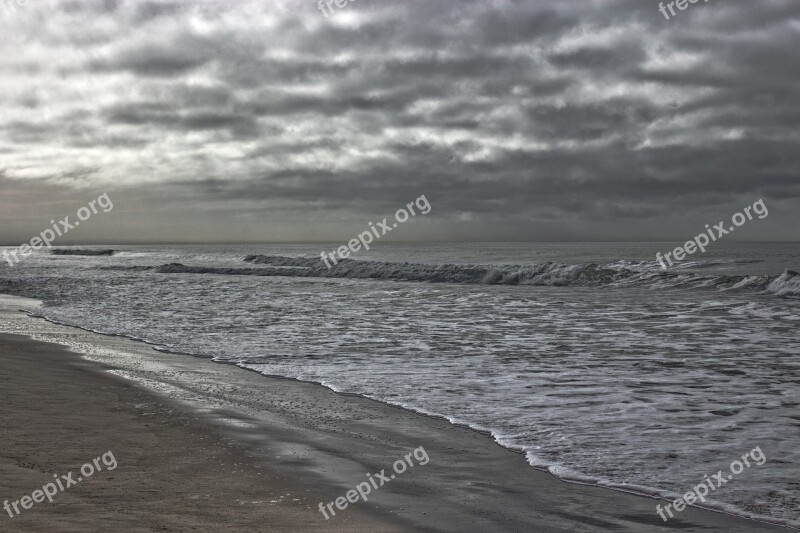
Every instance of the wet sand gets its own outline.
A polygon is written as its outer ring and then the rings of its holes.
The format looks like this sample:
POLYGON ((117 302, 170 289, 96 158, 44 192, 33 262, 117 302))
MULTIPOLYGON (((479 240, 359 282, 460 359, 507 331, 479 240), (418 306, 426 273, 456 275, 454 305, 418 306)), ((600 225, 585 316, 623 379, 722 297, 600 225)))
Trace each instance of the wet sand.
POLYGON ((498 446, 491 437, 432 418, 358 397, 338 394, 317 385, 261 376, 237 367, 185 356, 159 353, 142 343, 82 331, 11 313, 8 300, 0 321, 9 329, 66 344, 85 353, 86 360, 55 346, 9 336, 0 336, 0 392, 7 401, 0 408, 4 423, 0 473, 4 498, 17 498, 38 488, 56 473, 62 474, 111 449, 120 463, 116 471, 97 475, 59 495, 57 504, 40 503, 13 520, 4 516, 2 531, 42 530, 75 531, 127 530, 216 531, 223 525, 231 531, 540 531, 544 532, 621 531, 717 531, 738 532, 782 531, 786 529, 700 509, 687 509, 665 524, 654 510, 659 500, 588 486, 567 483, 529 467, 521 455, 498 446), (318 502, 331 502, 374 473, 390 469, 395 460, 423 445, 431 462, 415 466, 371 494, 368 502, 354 503, 327 522, 317 510, 318 502), (45 527, 22 527, 24 519, 45 527))
POLYGON ((0 436, 0 498, 11 503, 53 481, 53 475, 73 474, 70 479, 78 481, 81 466, 111 450, 118 466, 111 471, 100 461, 102 470, 55 494, 52 504, 45 500, 25 510, 18 504, 21 513, 11 518, 5 510, 0 518, 0 532, 179 531, 309 531, 321 529, 337 531, 400 531, 384 521, 353 512, 328 525, 315 507, 320 498, 308 488, 248 457, 243 448, 191 414, 120 378, 98 372, 95 364, 88 363, 54 345, 39 343, 20 336, 0 335, 0 436))

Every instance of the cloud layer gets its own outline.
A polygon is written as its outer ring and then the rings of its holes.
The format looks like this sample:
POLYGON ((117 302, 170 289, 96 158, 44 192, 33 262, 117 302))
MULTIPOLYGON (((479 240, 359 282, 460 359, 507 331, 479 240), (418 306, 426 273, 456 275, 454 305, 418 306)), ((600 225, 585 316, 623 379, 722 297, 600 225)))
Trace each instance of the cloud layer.
POLYGON ((741 230, 743 238, 796 239, 800 209, 800 54, 800 4, 795 0, 738 0, 699 2, 666 21, 656 2, 639 0, 528 1, 357 0, 324 16, 313 0, 264 2, 97 0, 6 1, 0 5, 1 52, 0 241, 24 240, 52 217, 67 214, 105 190, 115 198, 115 218, 85 237, 118 240, 341 240, 374 216, 389 214, 424 193, 434 212, 404 229, 403 240, 685 239, 705 223, 714 222, 763 197, 771 209, 768 221, 741 230))

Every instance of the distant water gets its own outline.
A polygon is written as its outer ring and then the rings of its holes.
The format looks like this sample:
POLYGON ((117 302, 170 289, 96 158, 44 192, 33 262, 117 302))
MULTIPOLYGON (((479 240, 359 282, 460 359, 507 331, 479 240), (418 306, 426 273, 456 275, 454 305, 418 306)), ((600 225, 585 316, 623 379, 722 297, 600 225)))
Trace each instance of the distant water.
POLYGON ((800 335, 800 243, 739 244, 718 242, 706 253, 664 273, 654 261, 655 253, 672 250, 676 244, 556 244, 382 245, 329 271, 319 259, 319 252, 334 245, 259 246, 121 247, 114 256, 35 255, 16 267, 0 266, 0 291, 45 299, 42 316, 61 323, 142 339, 164 349, 231 361, 266 374, 319 382, 338 391, 358 393, 493 432, 500 444, 525 451, 530 463, 565 478, 657 494, 682 494, 758 445, 769 460, 762 466, 748 469, 711 495, 716 505, 739 514, 764 516, 800 525, 800 335))

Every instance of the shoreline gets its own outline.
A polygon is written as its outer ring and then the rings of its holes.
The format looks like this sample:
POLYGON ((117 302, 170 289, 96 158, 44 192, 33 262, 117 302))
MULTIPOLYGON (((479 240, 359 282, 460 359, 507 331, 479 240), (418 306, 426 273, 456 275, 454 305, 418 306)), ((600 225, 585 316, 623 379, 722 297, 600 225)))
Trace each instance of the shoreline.
MULTIPOLYGON (((206 531, 226 529, 234 531, 287 530, 293 527, 316 529, 326 526, 313 505, 318 495, 312 488, 274 471, 249 455, 242 445, 235 443, 188 411, 175 410, 173 403, 112 374, 59 346, 34 341, 25 336, 2 333, 0 337, 0 366, 4 371, 0 381, 3 446, 0 452, 1 499, 9 504, 0 517, 0 530, 10 532, 47 531, 79 532, 94 531, 206 531), (36 501, 36 492, 58 479, 51 500, 36 501), (94 459, 114 457, 114 462, 94 463, 98 470, 89 476, 83 469, 94 459)), ((388 521, 355 511, 329 529, 337 531, 410 531, 388 521)))
MULTIPOLYGON (((600 528, 628 531, 706 530, 719 526, 731 531, 787 531, 782 527, 714 510, 689 508, 664 524, 655 512, 655 504, 664 501, 614 488, 561 480, 547 471, 530 466, 521 452, 501 446, 492 435, 449 422, 446 418, 397 407, 356 394, 338 393, 323 385, 284 377, 270 377, 234 364, 223 364, 196 356, 179 360, 175 355, 155 350, 149 345, 120 336, 108 336, 16 313, 17 324, 74 348, 91 346, 86 354, 73 357, 90 362, 97 374, 111 372, 177 403, 248 449, 267 468, 272 468, 287 478, 320 488, 321 501, 330 501, 354 487, 369 472, 377 472, 414 447, 423 446, 430 456, 430 464, 414 468, 371 497, 369 503, 359 502, 342 514, 369 511, 370 516, 387 518, 387 523, 414 525, 414 530, 451 531, 495 530, 594 531, 600 528)), ((324 531, 337 526, 331 521, 323 521, 324 531)))
MULTIPOLYGON (((54 325, 77 329, 95 335, 118 338, 144 344, 158 353, 192 358, 198 360, 234 367, 240 370, 253 373, 262 378, 273 380, 285 380, 289 382, 319 386, 340 396, 351 397, 376 403, 380 406, 398 408, 416 415, 448 423, 454 427, 465 429, 485 436, 502 449, 518 454, 523 457, 527 466, 532 469, 568 484, 599 488, 655 500, 656 503, 660 502, 669 503, 677 498, 681 498, 680 494, 660 491, 651 487, 625 486, 560 476, 551 472, 548 467, 533 465, 528 461, 525 450, 520 448, 502 444, 498 436, 490 430, 473 426, 467 423, 454 421, 442 414, 428 412, 397 403, 393 403, 361 394, 337 390, 321 382, 301 379, 273 374, 264 374, 255 369, 232 362, 214 359, 208 356, 158 347, 144 339, 118 334, 101 332, 78 326, 63 324, 43 316, 27 315, 32 318, 45 321, 54 325)), ((686 507, 711 512, 770 526, 776 526, 789 530, 800 530, 800 526, 761 515, 749 515, 737 508, 729 509, 727 504, 712 505, 694 504, 686 507)))

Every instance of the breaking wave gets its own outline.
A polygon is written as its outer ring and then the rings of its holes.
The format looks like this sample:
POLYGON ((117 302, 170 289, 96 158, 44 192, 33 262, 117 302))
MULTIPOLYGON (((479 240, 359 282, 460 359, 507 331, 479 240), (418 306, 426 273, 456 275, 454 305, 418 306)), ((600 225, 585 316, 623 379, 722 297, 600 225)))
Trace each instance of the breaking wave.
POLYGON ((114 254, 114 250, 110 249, 50 249, 50 255, 67 256, 65 255, 74 256, 110 256, 114 254))
POLYGON ((637 286, 658 289, 712 289, 725 290, 742 289, 768 292, 783 297, 800 297, 800 274, 789 270, 778 276, 717 275, 678 271, 664 271, 656 267, 640 265, 633 266, 616 263, 601 265, 592 263, 571 265, 552 262, 526 265, 429 264, 355 260, 344 260, 328 269, 318 258, 250 255, 243 260, 258 267, 224 267, 190 266, 179 263, 143 268, 165 274, 203 274, 371 279, 420 282, 501 285, 563 286, 637 286))

